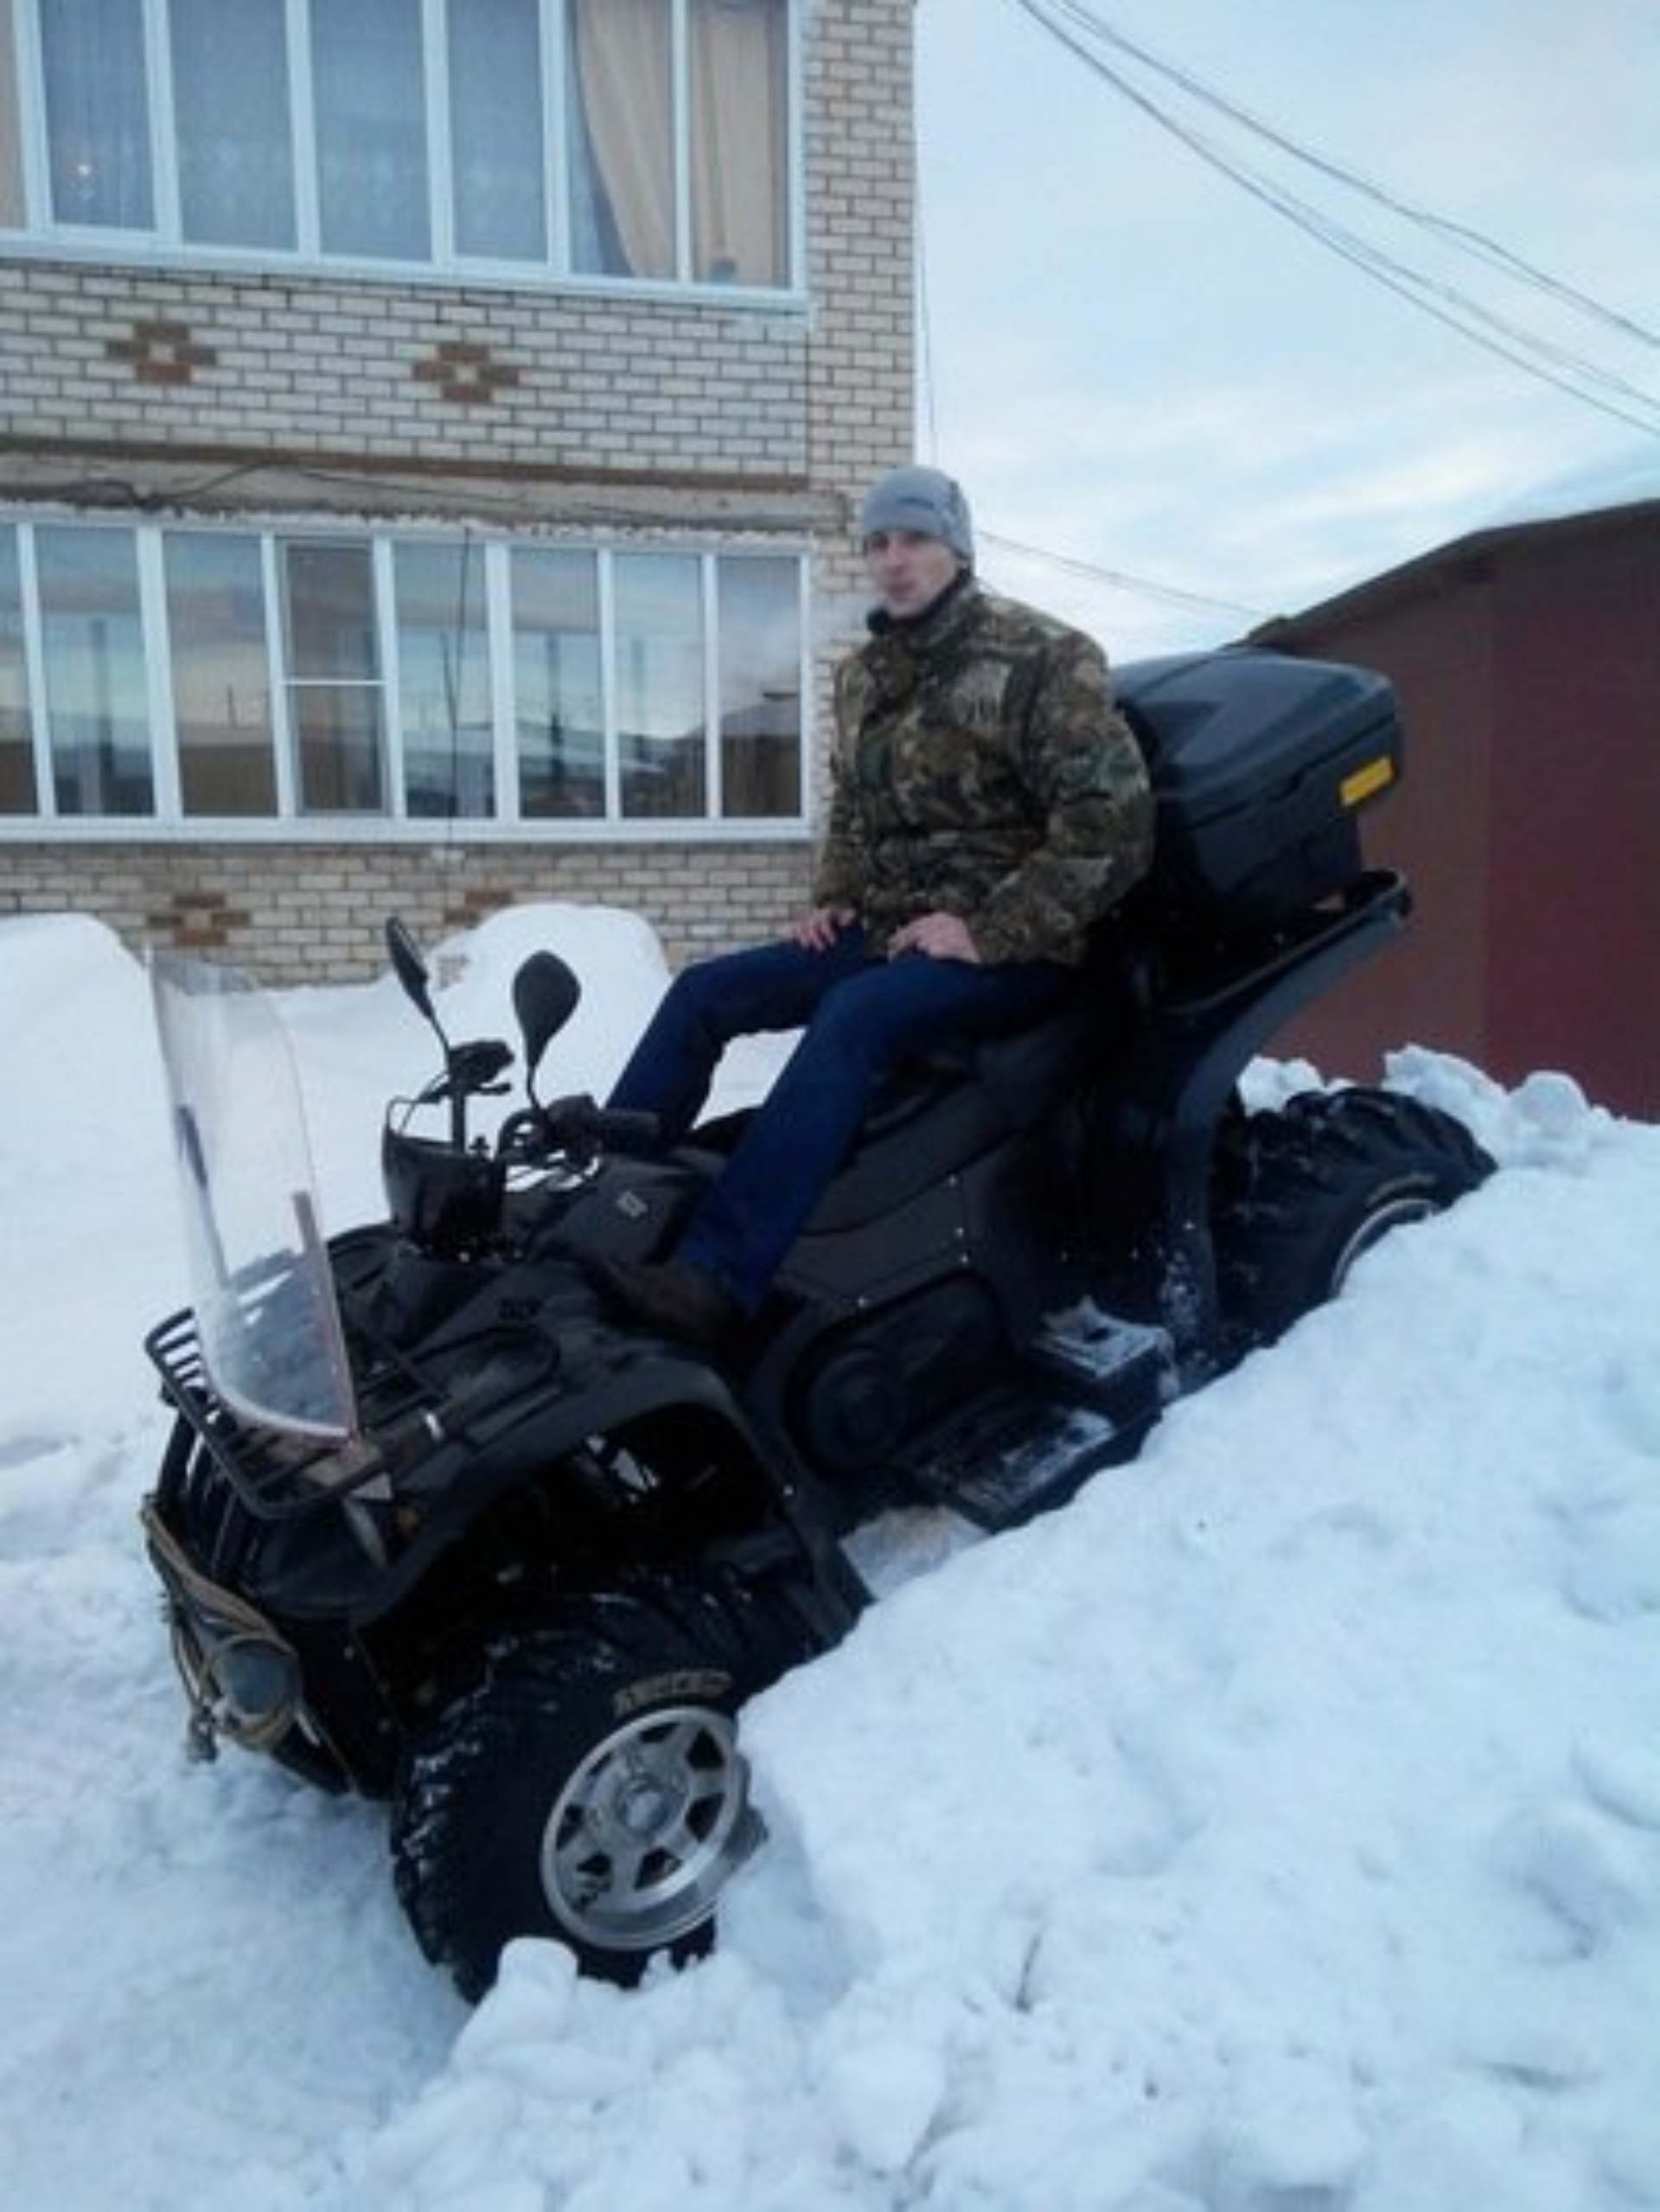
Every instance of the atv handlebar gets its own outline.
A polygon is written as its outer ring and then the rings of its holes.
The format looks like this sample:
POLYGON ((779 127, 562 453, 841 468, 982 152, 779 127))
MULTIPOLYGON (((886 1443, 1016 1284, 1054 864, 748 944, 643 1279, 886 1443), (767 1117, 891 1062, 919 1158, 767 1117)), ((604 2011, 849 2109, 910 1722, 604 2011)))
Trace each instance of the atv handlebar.
POLYGON ((589 1094, 574 1094, 517 1112, 503 1125, 498 1148, 504 1154, 527 1161, 557 1155, 584 1165, 610 1150, 651 1153, 661 1148, 663 1126, 656 1114, 600 1106, 589 1094))

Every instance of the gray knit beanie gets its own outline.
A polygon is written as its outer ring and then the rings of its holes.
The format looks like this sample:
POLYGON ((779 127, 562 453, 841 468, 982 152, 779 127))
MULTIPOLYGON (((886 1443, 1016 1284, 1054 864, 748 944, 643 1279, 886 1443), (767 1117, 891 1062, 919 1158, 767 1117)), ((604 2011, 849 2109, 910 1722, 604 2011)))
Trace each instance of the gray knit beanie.
POLYGON ((941 540, 970 567, 974 559, 972 521, 967 502, 958 483, 942 472, 925 465, 900 466, 878 480, 866 494, 860 509, 860 540, 889 531, 911 532, 941 540))

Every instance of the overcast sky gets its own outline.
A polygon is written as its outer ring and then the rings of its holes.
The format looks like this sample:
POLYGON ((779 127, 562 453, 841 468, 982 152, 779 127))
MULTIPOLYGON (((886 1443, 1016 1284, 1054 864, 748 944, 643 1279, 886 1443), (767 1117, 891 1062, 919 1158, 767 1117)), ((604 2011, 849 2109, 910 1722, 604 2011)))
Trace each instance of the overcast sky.
POLYGON ((1269 189, 1293 192, 1391 261, 1398 282, 1421 272, 1448 314, 1471 302, 1565 352, 1552 371, 1581 382, 1581 363, 1607 380, 1591 388, 1621 419, 1527 374, 1413 305, 1208 164, 1008 0, 918 0, 917 40, 923 292, 920 451, 961 476, 975 507, 987 580, 1070 614, 1122 658, 1179 645, 1216 643, 1534 503, 1541 485, 1589 478, 1660 489, 1660 0, 1039 0, 1142 93, 1269 189), (1593 319, 1299 164, 1088 33, 1091 16, 1293 142, 1418 209, 1468 227, 1644 332, 1593 319), (1003 539, 1228 605, 1186 607, 1021 557, 1003 539))

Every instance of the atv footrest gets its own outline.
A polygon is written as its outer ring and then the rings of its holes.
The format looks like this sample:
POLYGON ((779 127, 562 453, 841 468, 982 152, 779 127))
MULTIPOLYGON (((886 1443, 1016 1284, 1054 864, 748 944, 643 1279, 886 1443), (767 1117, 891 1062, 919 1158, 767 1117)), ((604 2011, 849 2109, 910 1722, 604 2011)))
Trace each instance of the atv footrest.
POLYGON ((1025 1375, 971 1406, 916 1448, 900 1469, 903 1480, 920 1494, 995 1533, 1067 1502, 1092 1474, 1132 1457, 1161 1411, 1172 1365, 1166 1333, 1101 1318, 1069 1317, 1043 1333, 1028 1354, 1025 1375))
POLYGON ((983 1529, 995 1532, 1019 1525, 1043 1511, 1066 1503, 1090 1474, 1134 1448, 1118 1422, 1097 1411, 1012 1386, 976 1406, 930 1441, 902 1470, 905 1481, 930 1502, 946 1506, 983 1529))

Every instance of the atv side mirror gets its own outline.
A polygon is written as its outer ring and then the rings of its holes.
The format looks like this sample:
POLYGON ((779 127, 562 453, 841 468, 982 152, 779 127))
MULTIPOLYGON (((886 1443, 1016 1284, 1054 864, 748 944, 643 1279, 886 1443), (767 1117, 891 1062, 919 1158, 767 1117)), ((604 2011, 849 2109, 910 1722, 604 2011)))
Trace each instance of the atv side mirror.
POLYGON ((548 950, 532 954, 516 971, 512 988, 514 1007, 521 1031, 527 1077, 533 1078, 540 1059, 552 1039, 565 1025, 579 1001, 582 988, 576 975, 560 957, 548 950))
POLYGON ((430 989, 430 971, 415 941, 399 917, 393 915, 385 922, 385 940, 392 966, 405 993, 428 1021, 436 1024, 436 1016, 430 989))

